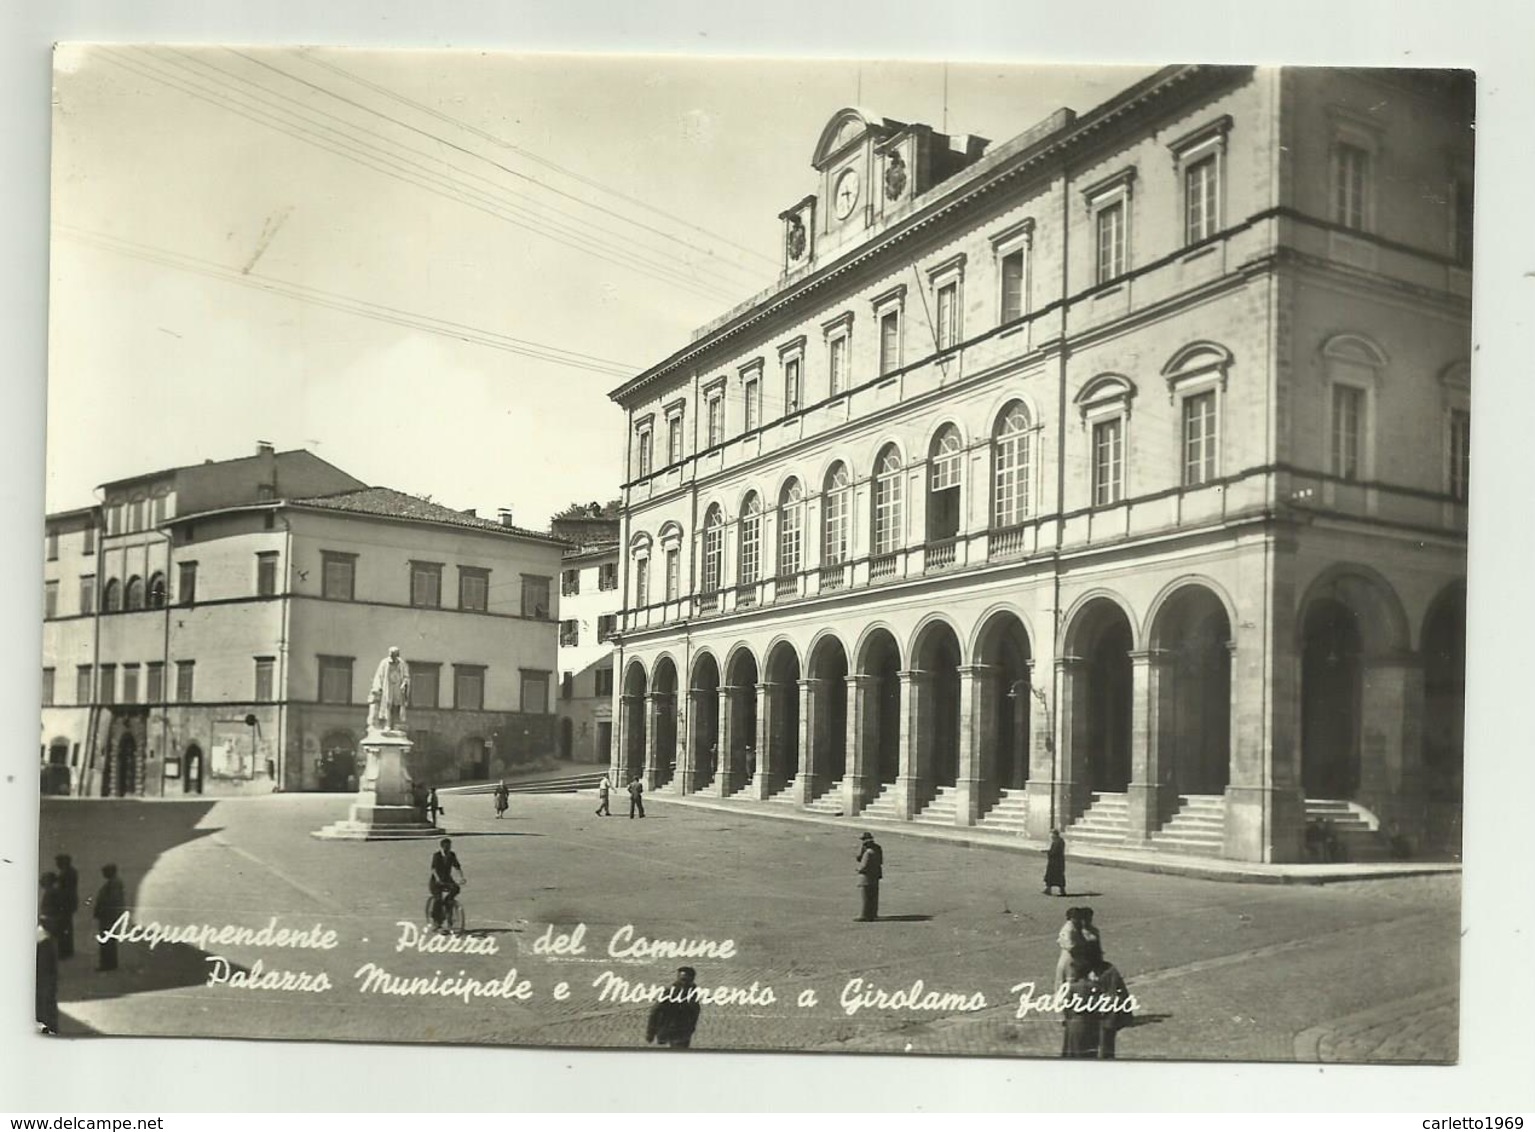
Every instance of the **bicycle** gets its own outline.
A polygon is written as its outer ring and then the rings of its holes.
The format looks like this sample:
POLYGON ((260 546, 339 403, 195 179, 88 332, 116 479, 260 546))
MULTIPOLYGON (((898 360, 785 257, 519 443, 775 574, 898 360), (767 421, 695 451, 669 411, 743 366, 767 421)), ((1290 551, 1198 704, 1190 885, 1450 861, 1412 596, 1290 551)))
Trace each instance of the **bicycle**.
POLYGON ((453 934, 465 934, 466 913, 461 898, 450 893, 445 893, 440 897, 429 893, 424 910, 424 919, 436 930, 445 930, 453 934), (441 903, 440 910, 440 921, 434 917, 434 904, 438 903, 440 898, 441 903))

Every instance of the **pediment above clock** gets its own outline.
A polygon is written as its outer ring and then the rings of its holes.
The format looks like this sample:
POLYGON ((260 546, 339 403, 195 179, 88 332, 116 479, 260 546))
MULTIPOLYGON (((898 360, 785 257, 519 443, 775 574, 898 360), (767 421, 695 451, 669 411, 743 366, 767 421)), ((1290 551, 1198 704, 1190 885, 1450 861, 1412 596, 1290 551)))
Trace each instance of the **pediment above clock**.
POLYGON ((904 127, 905 123, 886 118, 866 108, 846 107, 834 114, 822 132, 815 149, 811 164, 820 171, 870 136, 876 141, 904 127))

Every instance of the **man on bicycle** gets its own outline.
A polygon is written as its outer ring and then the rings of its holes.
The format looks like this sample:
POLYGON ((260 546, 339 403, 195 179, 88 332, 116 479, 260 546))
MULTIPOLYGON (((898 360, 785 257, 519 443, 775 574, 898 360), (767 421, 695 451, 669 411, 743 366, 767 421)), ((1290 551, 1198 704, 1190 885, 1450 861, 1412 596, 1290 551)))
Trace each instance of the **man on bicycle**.
POLYGON ((440 849, 433 854, 429 879, 429 890, 432 898, 431 915, 433 926, 440 929, 443 925, 447 908, 456 900, 466 877, 458 858, 452 849, 451 839, 444 838, 440 843, 440 849), (459 882, 454 881, 453 874, 456 870, 459 882))

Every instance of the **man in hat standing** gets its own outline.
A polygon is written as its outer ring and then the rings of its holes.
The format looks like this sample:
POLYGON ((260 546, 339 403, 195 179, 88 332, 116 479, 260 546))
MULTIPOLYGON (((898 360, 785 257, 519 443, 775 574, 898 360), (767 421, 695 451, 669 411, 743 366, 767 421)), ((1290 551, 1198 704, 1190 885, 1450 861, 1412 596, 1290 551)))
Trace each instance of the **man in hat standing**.
POLYGON ((856 918, 859 923, 878 920, 879 890, 882 873, 883 852, 871 833, 865 832, 860 835, 860 845, 856 858, 857 862, 858 882, 862 899, 861 915, 856 918))
POLYGON ((665 991, 652 1008, 647 1019, 646 1042, 669 1048, 688 1049, 700 1015, 701 991, 695 986, 696 970, 691 967, 680 967, 673 985, 665 991))

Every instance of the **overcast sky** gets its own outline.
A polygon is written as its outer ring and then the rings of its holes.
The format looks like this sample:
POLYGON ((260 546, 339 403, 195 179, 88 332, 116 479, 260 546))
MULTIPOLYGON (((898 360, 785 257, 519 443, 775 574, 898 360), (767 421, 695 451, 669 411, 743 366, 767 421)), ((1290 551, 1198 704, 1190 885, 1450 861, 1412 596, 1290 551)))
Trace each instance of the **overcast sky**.
POLYGON ((56 56, 51 310, 46 500, 49 511, 89 504, 97 484, 160 467, 244 455, 260 440, 310 449, 360 478, 488 514, 510 506, 519 524, 540 527, 566 502, 616 497, 622 468, 623 416, 607 392, 681 346, 695 329, 776 278, 781 211, 817 187, 809 159, 821 129, 838 108, 857 103, 894 118, 1005 141, 1062 105, 1086 112, 1151 69, 808 62, 115 46, 61 48, 56 56))

